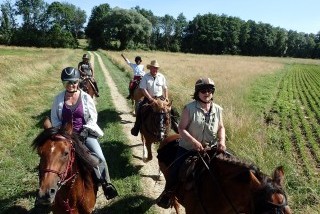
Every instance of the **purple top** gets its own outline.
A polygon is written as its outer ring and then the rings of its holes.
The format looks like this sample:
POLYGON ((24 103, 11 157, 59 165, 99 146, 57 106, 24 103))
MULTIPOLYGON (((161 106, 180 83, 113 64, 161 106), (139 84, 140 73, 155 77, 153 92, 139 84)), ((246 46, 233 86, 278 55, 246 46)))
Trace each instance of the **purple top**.
POLYGON ((69 121, 72 121, 73 127, 73 131, 77 133, 80 133, 82 130, 85 123, 84 117, 83 106, 80 96, 77 102, 77 103, 71 106, 64 103, 62 111, 62 123, 63 125, 69 121))

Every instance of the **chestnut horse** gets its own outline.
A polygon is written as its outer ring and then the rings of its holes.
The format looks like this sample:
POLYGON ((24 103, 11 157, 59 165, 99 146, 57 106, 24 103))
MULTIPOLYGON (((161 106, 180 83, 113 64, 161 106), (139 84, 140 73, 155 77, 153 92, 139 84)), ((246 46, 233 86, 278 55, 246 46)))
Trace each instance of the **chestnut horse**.
POLYGON ((72 125, 67 125, 63 128, 52 128, 49 119, 47 118, 44 123, 44 131, 33 141, 32 145, 40 157, 39 170, 39 182, 40 188, 36 199, 35 206, 36 210, 50 210, 55 214, 88 214, 92 213, 95 205, 98 186, 94 180, 92 169, 92 166, 98 164, 97 160, 94 161, 87 159, 91 157, 86 149, 76 136, 72 134, 72 125))
POLYGON ((91 79, 91 77, 85 76, 87 77, 83 77, 80 84, 80 88, 87 93, 93 98, 95 96, 97 96, 95 89, 95 88, 91 79))
POLYGON ((137 84, 132 94, 131 95, 130 100, 131 98, 132 105, 134 109, 133 113, 135 114, 133 115, 136 115, 139 104, 142 100, 143 100, 144 96, 140 88, 139 89, 139 84, 137 84))
POLYGON ((150 161, 153 157, 151 147, 152 147, 152 143, 156 143, 162 141, 166 137, 167 137, 170 130, 171 124, 170 114, 171 108, 171 103, 167 99, 163 100, 160 98, 156 98, 154 102, 150 104, 146 104, 141 107, 141 126, 140 131, 143 144, 143 161, 146 162, 150 161))
MULTIPOLYGON (((275 169, 272 178, 264 174, 253 164, 248 164, 227 153, 221 154, 217 154, 213 148, 201 154, 199 153, 186 161, 185 165, 181 166, 179 177, 179 183, 175 191, 172 196, 172 205, 179 214, 179 203, 185 207, 186 214, 202 213, 207 214, 211 213, 218 214, 248 213, 261 214, 292 214, 287 202, 287 197, 283 189, 284 172, 282 166, 275 169)), ((179 135, 172 135, 160 143, 158 151, 158 160, 160 169, 166 178, 169 176, 170 164, 174 162, 176 153, 178 148, 179 135)))

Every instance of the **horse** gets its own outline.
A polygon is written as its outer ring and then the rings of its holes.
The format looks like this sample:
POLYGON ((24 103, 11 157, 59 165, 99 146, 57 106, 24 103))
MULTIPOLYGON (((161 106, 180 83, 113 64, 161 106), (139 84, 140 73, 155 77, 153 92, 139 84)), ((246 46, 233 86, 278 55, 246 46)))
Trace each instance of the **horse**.
POLYGON ((93 212, 96 201, 98 185, 93 174, 92 166, 96 166, 98 164, 98 160, 93 160, 89 158, 93 158, 89 153, 85 146, 80 142, 76 135, 72 134, 72 125, 68 124, 60 128, 53 128, 49 119, 47 118, 44 123, 44 130, 35 139, 32 144, 33 149, 36 150, 40 157, 39 170, 39 185, 40 187, 36 197, 35 206, 35 210, 49 210, 53 212, 53 214, 89 214, 93 212))
POLYGON ((87 93, 93 98, 95 96, 97 96, 97 90, 96 92, 95 87, 91 79, 92 78, 88 76, 84 76, 86 77, 83 77, 80 84, 80 88, 87 93))
POLYGON ((133 92, 130 97, 132 105, 132 106, 134 109, 133 114, 136 115, 139 105, 139 103, 143 100, 144 96, 140 88, 139 89, 139 84, 138 82, 133 91, 133 92))
MULTIPOLYGON (((185 164, 181 166, 179 174, 179 183, 171 196, 171 207, 173 206, 178 214, 179 212, 179 203, 185 208, 186 214, 201 213, 207 214, 211 213, 220 214, 246 213, 261 214, 291 214, 290 208, 287 202, 287 196, 283 188, 284 176, 283 167, 280 166, 275 169, 272 177, 268 176, 263 173, 253 164, 245 163, 229 153, 223 153, 217 154, 215 149, 211 149, 201 154, 186 159, 185 164)), ((180 139, 180 135, 171 135, 160 143, 158 151, 158 161, 160 169, 167 181, 170 167, 175 160, 175 156, 178 148, 178 143, 180 139)))
POLYGON ((156 143, 162 141, 166 137, 167 137, 170 130, 171 124, 171 119, 170 114, 172 103, 167 99, 163 99, 159 97, 155 99, 153 103, 142 105, 140 110, 141 112, 141 127, 140 129, 141 139, 143 143, 143 161, 146 162, 151 161, 153 157, 151 147, 152 147, 152 143, 156 143))

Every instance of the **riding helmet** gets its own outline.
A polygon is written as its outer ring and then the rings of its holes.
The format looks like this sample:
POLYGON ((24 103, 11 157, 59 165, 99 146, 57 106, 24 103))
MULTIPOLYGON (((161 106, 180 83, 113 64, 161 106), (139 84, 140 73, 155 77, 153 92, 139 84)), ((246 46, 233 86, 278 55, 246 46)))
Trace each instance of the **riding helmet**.
POLYGON ((89 59, 89 58, 88 54, 84 54, 82 58, 85 59, 89 59))
POLYGON ((201 78, 197 80, 195 84, 195 92, 199 92, 202 89, 212 89, 214 93, 215 89, 215 85, 213 80, 209 78, 201 78))
POLYGON ((79 70, 73 67, 67 67, 63 69, 61 75, 61 80, 64 81, 76 81, 80 79, 80 74, 79 70))

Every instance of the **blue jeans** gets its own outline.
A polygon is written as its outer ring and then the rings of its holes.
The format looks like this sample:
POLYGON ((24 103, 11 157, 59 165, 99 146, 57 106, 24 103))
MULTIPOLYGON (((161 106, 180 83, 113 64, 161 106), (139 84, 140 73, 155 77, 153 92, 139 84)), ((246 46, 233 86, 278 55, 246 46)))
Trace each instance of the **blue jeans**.
POLYGON ((91 151, 92 155, 93 155, 100 159, 100 162, 98 166, 94 168, 95 173, 98 179, 102 181, 106 181, 107 183, 111 183, 110 177, 107 164, 103 153, 100 145, 97 139, 97 138, 94 137, 89 135, 86 139, 85 144, 87 148, 91 151))

